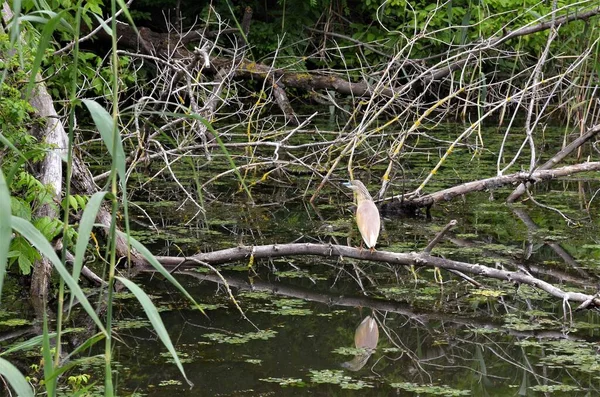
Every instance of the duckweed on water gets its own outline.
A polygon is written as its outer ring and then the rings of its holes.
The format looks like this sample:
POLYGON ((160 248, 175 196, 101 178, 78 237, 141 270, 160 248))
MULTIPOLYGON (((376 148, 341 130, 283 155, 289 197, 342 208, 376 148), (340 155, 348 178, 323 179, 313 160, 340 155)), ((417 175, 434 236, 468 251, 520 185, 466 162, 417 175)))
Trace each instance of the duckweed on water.
POLYGON ((306 385, 303 381, 302 379, 296 378, 282 378, 271 377, 267 378, 261 378, 260 381, 272 383, 276 383, 283 387, 289 386, 298 387, 303 387, 306 385))
POLYGON ((498 297, 507 295, 506 291, 499 290, 481 289, 478 289, 471 291, 472 296, 473 295, 478 295, 486 297, 491 297, 496 298, 498 297))
POLYGON ((320 383, 337 384, 343 389, 359 390, 365 388, 372 388, 375 386, 370 383, 360 380, 353 379, 353 378, 344 374, 344 371, 340 370, 310 370, 311 377, 311 381, 315 383, 320 383))
POLYGON ((182 385, 182 382, 178 380, 163 380, 165 381, 161 381, 158 386, 162 387, 167 386, 177 386, 182 385))
POLYGON ((364 354, 367 350, 363 348, 347 347, 341 347, 333 350, 332 352, 337 354, 344 355, 354 356, 362 354, 364 354))
POLYGON ((262 308, 256 309, 257 312, 261 312, 265 313, 281 315, 300 316, 305 316, 310 315, 314 312, 310 309, 300 307, 308 304, 304 301, 299 299, 278 299, 269 304, 263 306, 262 308))
POLYGON ((235 344, 241 344, 246 343, 252 340, 267 340, 276 336, 277 332, 273 330, 262 330, 255 332, 251 332, 244 334, 234 334, 233 336, 220 333, 212 333, 204 334, 203 337, 211 340, 218 343, 235 344))
MULTIPOLYGON (((177 353, 181 363, 190 363, 194 362, 194 358, 190 356, 190 354, 180 351, 177 352, 177 353)), ((160 355, 168 363, 174 364, 175 363, 170 352, 161 352, 160 355)))
POLYGON ((460 390, 454 389, 448 386, 424 385, 416 384, 414 383, 404 382, 402 383, 394 383, 390 384, 391 387, 404 390, 418 394, 422 394, 431 395, 452 397, 459 396, 467 396, 471 395, 471 390, 460 390))
POLYGON ((332 317, 335 315, 341 315, 347 313, 347 311, 345 310, 333 310, 327 313, 317 313, 316 316, 323 317, 332 317))
POLYGON ((315 280, 327 280, 327 277, 321 275, 313 274, 307 272, 305 271, 291 270, 289 271, 278 271, 274 273, 277 277, 284 278, 307 278, 315 280))
POLYGON ((538 392, 547 393, 562 392, 581 391, 581 389, 577 387, 569 385, 538 385, 530 387, 529 388, 530 390, 538 392))
POLYGON ((538 323, 533 322, 530 318, 519 318, 511 314, 505 315, 505 327, 511 329, 518 331, 528 331, 541 329, 542 325, 538 323))
POLYGON ((268 292, 255 291, 251 291, 247 290, 249 291, 243 291, 238 294, 238 298, 267 300, 271 299, 272 295, 272 294, 268 292))
POLYGON ((138 329, 143 328, 150 327, 150 322, 146 319, 139 318, 139 319, 120 320, 115 322, 114 326, 119 330, 132 329, 138 329))

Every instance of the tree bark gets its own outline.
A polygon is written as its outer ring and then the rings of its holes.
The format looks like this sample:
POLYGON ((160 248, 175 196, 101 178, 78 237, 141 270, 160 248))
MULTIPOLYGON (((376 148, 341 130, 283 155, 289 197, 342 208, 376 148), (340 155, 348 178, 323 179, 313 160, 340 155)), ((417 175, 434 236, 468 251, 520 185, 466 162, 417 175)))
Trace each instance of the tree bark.
MULTIPOLYGON (((57 218, 61 215, 59 211, 63 188, 62 161, 66 157, 67 135, 54 107, 52 99, 45 88, 45 84, 39 83, 36 88, 30 103, 36 110, 36 116, 47 121, 45 125, 37 130, 32 132, 40 141, 52 146, 40 164, 38 178, 48 188, 52 195, 52 203, 47 203, 40 206, 35 215, 41 217, 57 218)), ((51 263, 46 257, 42 258, 34 263, 31 285, 31 294, 43 297, 47 295, 52 267, 51 263)), ((41 81, 41 76, 37 75, 36 79, 41 81)))
MULTIPOLYGON (((255 246, 240 246, 224 250, 197 254, 191 257, 176 257, 156 256, 157 260, 166 266, 172 267, 173 271, 201 266, 205 263, 212 266, 231 262, 273 258, 298 255, 312 255, 333 258, 337 258, 342 261, 346 258, 350 258, 385 263, 394 266, 422 266, 438 268, 492 278, 510 282, 530 285, 544 291, 553 296, 567 301, 580 302, 586 307, 600 307, 600 298, 592 295, 576 292, 565 291, 547 282, 522 271, 509 271, 432 256, 424 252, 420 253, 397 253, 381 251, 372 252, 347 246, 328 244, 294 243, 290 244, 255 246)), ((146 269, 151 270, 149 264, 146 269)))

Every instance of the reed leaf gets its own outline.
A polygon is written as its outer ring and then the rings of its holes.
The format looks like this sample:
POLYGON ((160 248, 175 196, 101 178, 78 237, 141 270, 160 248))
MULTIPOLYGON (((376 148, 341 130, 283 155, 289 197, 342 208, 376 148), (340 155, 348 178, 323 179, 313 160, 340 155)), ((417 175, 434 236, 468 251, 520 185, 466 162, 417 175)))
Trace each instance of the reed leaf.
MULTIPOLYGON (((64 10, 56 14, 46 22, 37 45, 36 55, 31 68, 29 81, 26 90, 26 97, 29 98, 36 83, 36 79, 44 56, 45 56, 45 51, 49 44, 53 36, 54 31, 59 24, 63 22, 63 14, 67 12, 64 10)), ((14 24, 17 21, 13 21, 14 24)))
MULTIPOLYGON (((204 310, 200 307, 194 299, 176 279, 172 275, 154 256, 145 246, 135 239, 129 235, 129 239, 131 246, 141 253, 144 258, 161 274, 173 285, 179 290, 204 314, 204 310)), ((116 232, 123 237, 125 237, 125 233, 118 231, 116 232)))
POLYGON ((11 203, 9 190, 2 172, 0 169, 0 219, 3 220, 0 224, 0 302, 2 294, 3 284, 6 271, 8 258, 8 254, 12 237, 12 229, 10 221, 11 217, 11 203))
POLYGON ((97 128, 100 133, 104 143, 116 164, 117 173, 118 173, 122 189, 125 190, 126 167, 124 150, 120 138, 120 134, 116 134, 119 138, 117 142, 114 142, 113 134, 114 130, 113 118, 102 106, 93 100, 87 99, 82 99, 82 101, 87 107, 97 128), (116 147, 116 153, 113 153, 113 147, 116 147))
POLYGON ((138 286, 133 282, 123 277, 115 276, 115 278, 125 285, 136 297, 142 306, 155 331, 165 346, 171 354, 176 364, 187 383, 191 386, 193 386, 193 384, 187 377, 181 362, 179 359, 174 347, 158 311, 146 293, 138 286))
MULTIPOLYGON (((80 225, 78 231, 78 236, 75 251, 75 256, 73 266, 72 275, 73 279, 78 280, 83 266, 85 253, 88 246, 91 233, 98 211, 107 192, 97 192, 92 196, 88 202, 81 218, 80 225)), ((71 294, 70 306, 72 306, 74 296, 71 294)))
POLYGON ((82 306, 98 327, 106 336, 106 330, 81 288, 73 278, 59 258, 46 238, 29 222, 21 218, 13 216, 11 218, 12 228, 28 240, 40 253, 48 258, 70 289, 71 293, 77 298, 82 306))
POLYGON ((29 384, 26 379, 16 367, 8 361, 4 359, 0 358, 0 374, 10 385, 19 397, 33 397, 34 393, 32 388, 29 384))
MULTIPOLYGON (((54 397, 56 390, 56 379, 51 377, 54 368, 51 350, 50 347, 50 338, 48 329, 47 318, 46 312, 44 311, 43 319, 42 350, 43 357, 44 363, 43 367, 44 371, 44 377, 46 392, 49 397, 54 397)), ((57 350, 61 346, 56 346, 57 350)))

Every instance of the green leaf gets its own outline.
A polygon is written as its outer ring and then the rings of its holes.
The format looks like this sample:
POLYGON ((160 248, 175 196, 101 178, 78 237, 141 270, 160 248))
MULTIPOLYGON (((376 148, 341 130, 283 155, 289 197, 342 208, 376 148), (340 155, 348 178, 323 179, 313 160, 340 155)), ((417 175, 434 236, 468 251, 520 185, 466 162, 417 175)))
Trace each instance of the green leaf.
POLYGON ((50 379, 50 375, 52 374, 54 366, 50 346, 50 340, 48 328, 46 311, 44 311, 43 320, 43 327, 42 350, 44 361, 43 367, 44 371, 44 376, 46 391, 49 397, 54 397, 56 390, 56 380, 50 379))
POLYGON ((61 224, 62 222, 55 218, 45 217, 41 217, 33 221, 33 225, 37 228, 48 241, 52 241, 61 231, 61 224))
POLYGON ((82 101, 87 107, 101 136, 104 143, 116 164, 117 173, 118 173, 122 188, 125 189, 125 180, 126 176, 125 167, 125 157, 120 135, 117 130, 115 135, 116 127, 111 116, 103 107, 93 100, 83 99, 82 101), (116 152, 112 153, 114 148, 116 148, 116 152), (118 140, 115 142, 115 137, 118 140))
MULTIPOLYGON (((44 335, 37 335, 19 344, 1 352, 0 356, 7 355, 23 350, 29 350, 35 348, 41 344, 44 335)), ((52 338, 56 337, 56 333, 50 333, 48 338, 52 338)))
POLYGON ((30 260, 24 255, 19 255, 18 258, 18 262, 20 270, 23 275, 29 275, 33 266, 30 260))
POLYGON ((11 149, 14 153, 18 155, 20 159, 24 159, 25 157, 12 143, 12 142, 5 137, 0 132, 0 143, 4 144, 6 146, 11 149))
MULTIPOLYGON (((78 232, 78 237, 75 249, 75 255, 72 274, 74 280, 78 280, 83 265, 85 253, 88 245, 91 233, 98 211, 107 192, 96 192, 90 199, 82 215, 78 232)), ((71 296, 70 304, 69 307, 71 307, 73 302, 73 296, 71 296)))
POLYGON ((29 205, 24 200, 14 197, 10 197, 10 201, 11 211, 13 215, 17 216, 26 220, 31 220, 32 216, 31 209, 29 205))
POLYGON ((86 201, 85 197, 84 197, 80 195, 75 195, 75 198, 78 204, 79 208, 84 209, 85 209, 86 205, 86 201))
POLYGON ((68 198, 69 206, 75 210, 76 211, 79 209, 78 204, 78 203, 75 197, 71 195, 69 195, 68 198))
POLYGON ((54 15, 45 25, 41 33, 41 35, 37 45, 35 58, 31 68, 28 72, 30 73, 30 79, 26 89, 26 97, 29 98, 31 94, 36 81, 42 60, 45 54, 45 51, 53 37, 53 33, 58 24, 62 22, 63 18, 63 13, 67 13, 65 9, 64 11, 54 15))
MULTIPOLYGON (((173 285, 179 290, 203 313, 205 312, 202 309, 189 293, 185 289, 173 276, 170 272, 165 269, 164 267, 145 246, 132 237, 130 235, 129 239, 132 246, 134 248, 141 253, 144 258, 161 274, 173 285)), ((118 234, 124 238, 127 238, 125 234, 121 231, 117 231, 118 234)))
POLYGON ((0 374, 11 386, 18 396, 23 397, 33 397, 34 395, 32 387, 29 384, 26 379, 15 366, 8 361, 4 359, 0 358, 0 374))
POLYGON ((7 265, 8 257, 12 235, 12 228, 10 223, 11 215, 11 202, 9 190, 1 170, 0 171, 0 220, 2 220, 0 223, 0 301, 3 287, 3 283, 7 265))
POLYGON ((105 355, 94 355, 96 356, 82 357, 77 359, 69 360, 63 365, 54 369, 51 373, 48 374, 47 378, 45 378, 46 382, 50 381, 52 382, 56 382, 57 378, 66 372, 77 366, 81 366, 83 367, 88 366, 99 358, 105 355))
POLYGON ((123 277, 115 276, 115 278, 125 285, 136 297, 142 306, 155 331, 165 346, 171 354, 175 362, 181 373, 189 385, 194 386, 187 377, 169 336, 158 311, 146 293, 138 286, 133 282, 123 277))
POLYGON ((51 245, 37 229, 29 222, 17 217, 12 216, 12 228, 19 233, 31 243, 40 253, 48 258, 70 289, 72 294, 78 299, 82 306, 98 327, 104 334, 108 334, 106 330, 81 288, 69 273, 54 251, 51 245))

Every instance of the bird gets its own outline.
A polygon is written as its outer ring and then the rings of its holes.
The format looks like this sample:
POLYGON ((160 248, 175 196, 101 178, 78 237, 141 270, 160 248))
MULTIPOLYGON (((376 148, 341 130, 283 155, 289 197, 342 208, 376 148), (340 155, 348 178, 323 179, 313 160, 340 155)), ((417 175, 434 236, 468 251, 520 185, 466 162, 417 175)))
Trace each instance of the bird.
POLYGON ((380 218, 379 211, 367 189, 361 181, 357 180, 352 180, 343 184, 344 186, 353 190, 356 194, 356 202, 357 206, 356 211, 356 221, 363 240, 367 247, 373 252, 379 235, 380 227, 380 218))
POLYGON ((342 367, 353 371, 357 371, 364 367, 370 357, 375 351, 377 347, 379 335, 378 326, 373 316, 367 315, 356 329, 355 334, 355 343, 356 349, 362 350, 356 354, 354 358, 350 361, 342 363, 342 367))

